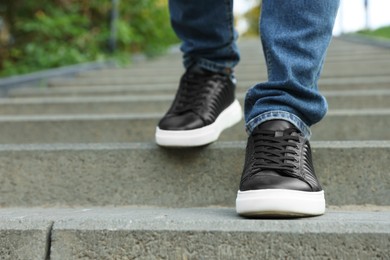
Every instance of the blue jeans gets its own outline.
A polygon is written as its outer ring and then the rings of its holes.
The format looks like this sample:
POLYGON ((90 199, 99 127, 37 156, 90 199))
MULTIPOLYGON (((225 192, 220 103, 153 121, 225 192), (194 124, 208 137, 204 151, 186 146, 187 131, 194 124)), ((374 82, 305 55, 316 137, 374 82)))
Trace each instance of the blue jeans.
MULTIPOLYGON (((317 84, 329 43, 331 39, 334 22, 339 4, 339 0, 297 0, 293 1, 281 0, 263 0, 260 24, 261 39, 268 72, 268 81, 254 86, 248 91, 245 100, 245 120, 248 133, 252 131, 256 126, 266 121, 274 119, 284 119, 294 124, 306 137, 310 137, 310 126, 320 121, 325 115, 327 111, 327 104, 325 98, 319 93, 317 84)), ((184 65, 187 68, 193 64, 212 71, 230 73, 239 61, 239 53, 236 43, 237 35, 233 26, 233 0, 199 0, 195 1, 183 0, 170 0, 169 5, 172 25, 177 35, 182 41, 181 49, 183 53, 184 65)))

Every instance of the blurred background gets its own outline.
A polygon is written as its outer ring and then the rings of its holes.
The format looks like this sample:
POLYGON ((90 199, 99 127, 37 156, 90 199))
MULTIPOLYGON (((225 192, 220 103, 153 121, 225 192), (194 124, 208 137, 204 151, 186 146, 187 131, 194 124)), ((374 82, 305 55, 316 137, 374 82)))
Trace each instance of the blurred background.
POLYGON ((0 76, 4 76, 29 72, 38 70, 91 61, 100 61, 112 58, 120 62, 127 62, 131 53, 145 53, 149 55, 156 55, 160 53, 177 40, 170 28, 167 6, 167 0, 128 0, 124 1, 116 0, 18 0, 0 0, 0 76))
MULTIPOLYGON (((107 0, 103 1, 93 0, 36 0, 32 1, 24 0, 1 0, 0 5, 0 77, 22 74, 52 68, 94 61, 114 60, 120 64, 131 62, 131 57, 136 53, 142 53, 148 56, 153 56, 161 54, 170 46, 178 41, 170 27, 167 6, 167 0, 107 0)), ((342 0, 334 31, 334 35, 353 33, 386 38, 390 37, 390 16, 388 10, 390 10, 390 0, 342 0)), ((253 36, 258 34, 258 20, 260 0, 235 0, 236 27, 242 36, 253 36)))
MULTIPOLYGON (((340 0, 340 7, 334 29, 334 35, 339 35, 347 33, 352 33, 356 32, 364 34, 366 33, 371 34, 366 30, 375 30, 390 25, 390 16, 389 12, 390 8, 390 0, 340 0)), ((260 4, 260 0, 235 0, 235 14, 238 19, 237 27, 239 31, 245 34, 246 32, 253 33, 257 33, 257 28, 259 9, 257 8, 260 4)), ((376 34, 379 36, 386 37, 390 37, 390 29, 387 29, 387 33, 383 34, 376 34)))

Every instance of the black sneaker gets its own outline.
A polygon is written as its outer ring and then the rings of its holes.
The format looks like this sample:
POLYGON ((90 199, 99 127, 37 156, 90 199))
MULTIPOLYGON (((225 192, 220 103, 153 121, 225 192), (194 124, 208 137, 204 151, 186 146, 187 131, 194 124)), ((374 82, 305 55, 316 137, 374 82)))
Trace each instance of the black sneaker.
POLYGON ((234 125, 240 121, 242 116, 241 108, 239 103, 235 98, 235 84, 230 76, 212 72, 197 68, 191 68, 182 76, 176 96, 171 107, 159 123, 156 130, 156 141, 158 145, 165 146, 187 147, 194 146, 201 146, 216 141, 223 130, 234 125))
POLYGON ((248 139, 246 151, 246 156, 244 168, 236 201, 236 210, 238 214, 245 216, 261 217, 264 216, 278 216, 282 217, 295 216, 312 216, 325 214, 325 203, 324 192, 315 174, 312 162, 311 148, 309 142, 293 125, 286 121, 282 120, 273 120, 265 122, 256 128, 248 139))

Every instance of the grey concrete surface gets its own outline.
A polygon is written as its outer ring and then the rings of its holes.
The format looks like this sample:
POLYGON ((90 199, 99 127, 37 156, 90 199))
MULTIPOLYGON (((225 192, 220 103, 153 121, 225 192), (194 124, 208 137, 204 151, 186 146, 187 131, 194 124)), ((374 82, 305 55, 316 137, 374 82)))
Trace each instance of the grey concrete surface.
MULTIPOLYGON (((43 143, 87 143, 110 142, 153 142, 156 125, 163 114, 149 113, 151 114, 112 114, 100 115, 96 114, 76 115, 54 115, 0 116, 0 143, 4 144, 43 143)), ((338 110, 330 111, 327 117, 318 124, 312 127, 313 135, 312 140, 390 140, 390 109, 384 109, 382 110, 377 109, 373 110, 338 110)), ((244 129, 244 123, 243 120, 233 127, 228 129, 221 134, 220 141, 243 141, 247 139, 247 135, 244 129)))
POLYGON ((112 218, 92 216, 78 221, 63 221, 55 224, 53 231, 53 240, 51 255, 52 259, 60 259, 65 256, 72 258, 84 257, 88 259, 94 259, 98 257, 116 258, 125 257, 134 257, 138 259, 156 259, 160 258, 173 259, 254 259, 318 258, 319 256, 332 259, 341 258, 349 259, 354 258, 385 258, 390 252, 390 236, 389 213, 330 213, 320 218, 292 220, 256 220, 238 219, 232 209, 211 209, 199 210, 184 209, 173 212, 146 210, 135 218, 125 212, 112 218), (379 222, 372 222, 374 218, 379 222))
MULTIPOLYGON (((174 90, 170 94, 158 95, 145 91, 143 94, 137 95, 96 96, 74 97, 44 97, 0 98, 0 115, 34 115, 67 114, 109 114, 146 113, 167 111, 174 97, 174 90)), ((377 90, 334 91, 324 91, 323 93, 326 97, 330 109, 365 109, 390 108, 390 90, 377 90)), ((245 93, 240 92, 236 95, 242 105, 244 103, 245 93)))
MULTIPOLYGON (((74 86, 78 87, 88 85, 88 86, 144 84, 176 84, 183 70, 180 59, 180 54, 176 53, 148 62, 138 63, 130 69, 105 70, 101 70, 94 72, 90 72, 76 79, 56 79, 49 82, 50 86, 74 86), (157 77, 150 77, 151 73, 159 76, 157 77)), ((336 48, 334 51, 331 46, 322 75, 322 79, 342 77, 343 78, 363 77, 388 76, 389 61, 390 53, 377 48, 370 48, 366 46, 357 46, 357 48, 336 48)), ((260 47, 253 43, 248 44, 244 44, 242 55, 242 61, 236 70, 238 79, 242 82, 245 87, 266 79, 266 71, 263 57, 259 51, 260 47)), ((328 85, 322 84, 324 88, 328 85)))
MULTIPOLYGON (((183 70, 180 53, 173 53, 169 55, 149 62, 139 63, 129 68, 111 70, 109 69, 92 72, 82 73, 77 79, 55 79, 50 81, 48 85, 57 87, 64 86, 78 86, 90 85, 94 86, 101 85, 157 84, 172 84, 176 83, 183 70), (157 77, 150 77, 151 73, 159 76, 157 77)), ((375 48, 363 45, 354 45, 349 43, 340 48, 340 41, 335 41, 337 42, 330 47, 322 74, 322 79, 344 78, 365 77, 388 76, 390 52, 385 49, 375 48)), ((264 81, 267 75, 265 65, 264 58, 261 52, 261 47, 257 40, 240 43, 243 50, 241 54, 242 58, 240 63, 236 69, 236 73, 239 80, 246 83, 253 82, 264 81)))
MULTIPOLYGON (((180 57, 178 57, 176 61, 169 60, 171 66, 163 66, 163 61, 155 65, 149 62, 133 64, 126 67, 111 69, 100 69, 92 71, 83 71, 78 74, 79 77, 101 77, 123 75, 150 75, 150 65, 152 66, 153 70, 156 75, 177 75, 182 73, 184 69, 180 61, 180 57)), ((335 63, 344 63, 348 62, 353 63, 359 63, 363 64, 367 62, 371 62, 375 61, 384 62, 390 60, 390 52, 387 53, 380 49, 375 49, 373 53, 365 52, 363 48, 361 53, 349 53, 344 50, 336 53, 329 53, 326 59, 326 67, 330 67, 335 63)), ((245 50, 244 47, 241 53, 241 61, 235 70, 237 74, 245 73, 251 66, 255 68, 257 73, 262 72, 261 68, 257 67, 265 65, 264 59, 259 49, 251 49, 245 50)))
MULTIPOLYGON (((150 73, 154 73, 152 69, 148 75, 142 76, 129 75, 131 76, 117 75, 111 76, 89 77, 87 78, 83 77, 67 79, 54 79, 49 81, 48 83, 50 87, 65 87, 90 86, 109 85, 107 86, 116 85, 139 85, 162 84, 171 84, 176 85, 180 78, 181 74, 177 74, 169 76, 165 75, 157 76, 151 76, 150 73)), ((353 78, 356 77, 366 80, 371 79, 374 81, 382 80, 386 79, 386 83, 389 83, 388 73, 390 66, 390 61, 385 64, 379 64, 375 66, 371 64, 362 64, 365 66, 365 70, 352 67, 350 63, 347 63, 346 68, 329 65, 329 67, 333 67, 333 70, 328 72, 324 70, 319 85, 324 88, 327 86, 324 83, 331 80, 335 84, 348 81, 354 82, 353 78), (373 71, 368 70, 366 66, 371 66, 373 71)), ((266 69, 256 66, 250 66, 245 72, 237 73, 237 77, 240 82, 263 82, 267 80, 266 69)))
MULTIPOLYGON (((7 114, 3 108, 13 106, 18 116, 0 117, 0 139, 6 143, 31 142, 55 142, 56 144, 0 145, 0 207, 19 207, 14 209, 0 208, 0 259, 162 259, 266 259, 270 258, 285 259, 386 259, 390 254, 390 174, 388 164, 390 160, 390 115, 388 93, 390 89, 389 63, 390 51, 379 48, 336 41, 330 47, 319 89, 329 98, 330 114, 320 125, 313 127, 313 140, 340 139, 379 140, 346 142, 312 142, 316 171, 325 189, 327 204, 331 209, 324 217, 287 220, 254 220, 238 218, 233 209, 224 207, 233 207, 242 169, 245 142, 221 142, 202 148, 174 150, 160 148, 151 143, 123 143, 138 141, 152 141, 155 125, 164 109, 156 104, 161 100, 166 107, 175 91, 182 69, 178 52, 156 60, 138 63, 136 69, 103 70, 85 74, 71 81, 53 81, 55 88, 20 89, 8 92, 11 97, 31 97, 23 100, 16 98, 0 104, 0 114, 7 114), (165 95, 153 100, 157 114, 131 115, 127 113, 146 112, 146 107, 137 95, 165 95), (94 144, 61 144, 57 142, 123 142, 94 144), (34 209, 21 207, 80 207, 75 209, 43 208, 34 209), (26 116, 44 112, 52 116, 26 116), (118 109, 141 109, 122 112, 118 109), (131 205, 139 207, 114 208, 131 205), (333 108, 349 109, 340 112, 333 108), (84 208, 98 206, 106 208, 84 208), (169 208, 147 208, 152 206, 169 208), (187 207, 209 207, 191 209, 187 207)), ((267 78, 257 39, 241 42, 243 61, 236 71, 239 79, 238 92, 241 96, 250 86, 267 78)), ((246 140, 242 124, 225 132, 221 140, 246 140)))
MULTIPOLYGON (((81 96, 92 95, 96 96, 105 95, 126 95, 139 94, 147 92, 151 94, 171 94, 176 91, 178 84, 178 78, 175 82, 171 83, 140 84, 134 85, 130 85, 124 81, 118 80, 115 85, 110 82, 105 82, 106 84, 89 85, 81 86, 77 85, 51 88, 44 87, 38 88, 23 88, 13 89, 6 93, 8 97, 30 97, 39 96, 43 97, 76 96, 81 96)), ((381 90, 386 90, 390 89, 390 76, 379 76, 377 77, 372 77, 368 79, 364 77, 340 78, 329 78, 321 79, 319 83, 319 87, 322 91, 351 90, 368 90, 372 89, 381 90)), ((242 92, 246 91, 257 83, 263 80, 259 78, 258 80, 238 80, 237 92, 242 92)))
POLYGON ((322 91, 322 94, 326 97, 328 104, 329 110, 338 109, 354 109, 359 110, 363 109, 376 108, 388 108, 390 105, 390 97, 388 94, 390 90, 384 90, 368 89, 366 90, 348 90, 344 91, 340 90, 330 91, 322 91))
POLYGON ((73 87, 71 88, 67 87, 45 88, 24 88, 14 89, 10 90, 7 94, 8 97, 68 97, 86 96, 129 95, 133 95, 149 93, 150 94, 171 94, 173 95, 177 87, 176 83, 174 87, 172 84, 162 84, 156 85, 139 85, 130 87, 125 85, 123 86, 91 86, 73 87))
POLYGON ((51 229, 53 224, 53 221, 42 219, 30 219, 24 215, 11 215, 9 211, 3 212, 3 209, 0 209, 0 259, 14 260, 15 259, 34 259, 47 260, 48 250, 51 229))
MULTIPOLYGON (((0 145, 0 180, 2 184, 0 188, 0 207, 24 206, 96 206, 119 205, 145 205, 175 207, 191 207, 217 205, 222 206, 233 206, 242 170, 245 148, 245 142, 223 143, 195 149, 163 149, 151 144, 132 143, 128 144, 96 144, 82 145, 78 144, 34 145, 0 145)), ((388 193, 390 189, 390 174, 388 164, 390 160, 390 141, 369 141, 365 142, 313 142, 313 155, 317 174, 325 188, 328 205, 364 204, 390 205, 388 193)))
POLYGON ((46 259, 32 253, 36 251, 50 249, 47 259, 170 259, 197 259, 201 258, 222 259, 309 258, 376 259, 384 259, 389 254, 390 230, 390 209, 377 212, 370 210, 329 211, 323 216, 312 218, 290 219, 244 219, 237 216, 233 208, 191 208, 179 209, 126 207, 124 208, 54 208, 50 209, 38 208, 16 208, 0 209, 0 232, 13 228, 20 230, 26 239, 35 227, 22 224, 25 223, 51 223, 47 233, 49 234, 46 244, 36 244, 30 247, 30 254, 26 256, 15 248, 11 249, 12 258, 7 258, 2 255, 2 259, 46 259), (12 223, 10 227, 7 223, 12 223))
POLYGON ((92 63, 77 64, 75 65, 65 66, 58 68, 49 69, 41 71, 26 74, 22 75, 16 75, 0 79, 0 89, 7 89, 12 87, 16 87, 27 84, 28 85, 39 85, 51 78, 60 77, 69 77, 74 75, 83 71, 93 70, 105 68, 112 68, 116 65, 112 62, 90 62, 92 63))
MULTIPOLYGON (((173 93, 170 95, 134 95, 118 96, 66 97, 55 97, 11 98, 13 99, 7 98, 0 99, 0 114, 5 115, 23 115, 68 114, 108 114, 116 113, 120 114, 158 112, 166 111, 169 107, 174 97, 173 93)), ((384 103, 379 100, 383 96, 377 96, 377 98, 373 96, 373 99, 377 99, 377 102, 372 102, 375 104, 384 103)), ((389 91, 389 98, 390 96, 390 89, 389 91)), ((390 108, 390 103, 388 107, 390 108)))
MULTIPOLYGON (((7 97, 52 97, 75 96, 83 96, 120 95, 132 95, 143 94, 148 92, 151 94, 173 94, 177 88, 178 83, 176 81, 174 84, 164 83, 149 85, 121 85, 75 86, 71 87, 67 86, 63 87, 47 88, 25 88, 13 89, 7 92, 7 97)), ((370 89, 383 90, 388 90, 390 87, 390 78, 380 78, 367 82, 366 80, 360 79, 348 81, 342 80, 336 81, 332 79, 328 80, 324 79, 319 83, 321 91, 354 90, 366 90, 370 89)), ((238 92, 242 92, 246 91, 260 81, 239 81, 237 89, 238 92)))

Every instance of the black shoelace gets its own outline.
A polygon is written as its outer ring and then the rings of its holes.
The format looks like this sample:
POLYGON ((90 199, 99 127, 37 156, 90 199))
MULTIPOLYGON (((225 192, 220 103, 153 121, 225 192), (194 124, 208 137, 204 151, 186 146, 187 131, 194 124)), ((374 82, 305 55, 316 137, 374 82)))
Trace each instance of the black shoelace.
POLYGON ((299 153, 298 149, 299 137, 296 129, 291 128, 284 131, 282 136, 275 136, 275 131, 270 131, 262 130, 255 132, 253 137, 254 139, 255 162, 252 173, 254 174, 264 170, 272 170, 286 174, 292 173, 296 165, 293 163, 299 161, 299 153))
POLYGON ((217 74, 210 74, 206 72, 205 74, 187 72, 182 79, 180 93, 178 97, 177 104, 174 111, 177 113, 185 113, 191 111, 196 113, 204 107, 205 102, 209 97, 212 91, 216 84, 220 84, 224 79, 223 77, 217 74))

